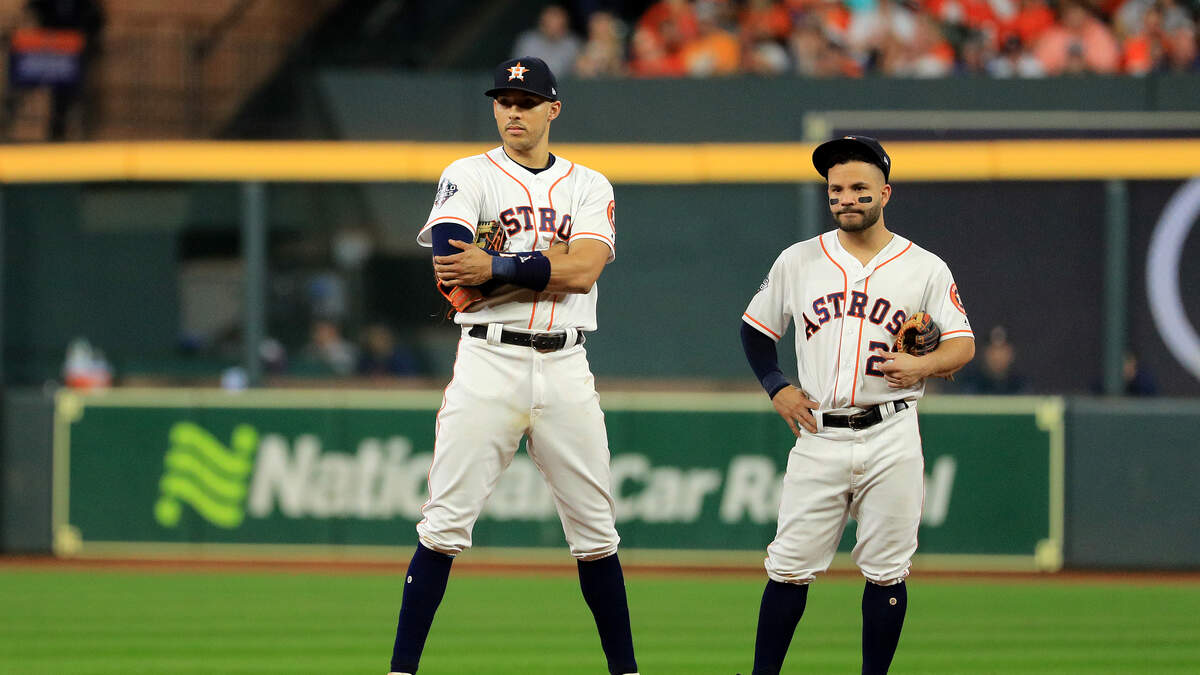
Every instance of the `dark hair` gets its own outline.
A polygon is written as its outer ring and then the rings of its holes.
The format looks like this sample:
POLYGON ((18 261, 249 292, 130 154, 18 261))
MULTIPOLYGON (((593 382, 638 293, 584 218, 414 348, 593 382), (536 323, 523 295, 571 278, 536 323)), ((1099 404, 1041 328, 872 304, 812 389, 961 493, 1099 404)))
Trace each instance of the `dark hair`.
POLYGON ((829 155, 828 166, 831 167, 850 162, 855 161, 863 162, 877 167, 886 174, 886 173, 879 163, 879 158, 864 150, 860 150, 853 148, 848 148, 837 151, 829 155))

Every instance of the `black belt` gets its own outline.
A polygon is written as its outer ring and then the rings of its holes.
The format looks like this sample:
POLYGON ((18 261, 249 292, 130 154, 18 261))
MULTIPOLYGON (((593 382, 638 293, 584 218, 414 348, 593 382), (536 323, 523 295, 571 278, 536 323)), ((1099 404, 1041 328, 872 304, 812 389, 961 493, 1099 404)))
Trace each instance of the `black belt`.
MULTIPOLYGON (((862 430, 875 425, 883 420, 883 405, 877 405, 862 412, 851 415, 824 415, 822 418, 824 427, 832 427, 849 428, 855 430, 862 430)), ((894 404, 896 413, 906 409, 908 405, 904 400, 896 400, 894 404)))
MULTIPOLYGON (((583 343, 585 339, 583 331, 577 331, 575 341, 568 345, 566 332, 527 333, 508 330, 502 330, 500 337, 500 343, 518 346, 530 347, 540 352, 552 352, 583 343)), ((468 335, 472 337, 487 340, 488 325, 474 325, 468 330, 468 335)))

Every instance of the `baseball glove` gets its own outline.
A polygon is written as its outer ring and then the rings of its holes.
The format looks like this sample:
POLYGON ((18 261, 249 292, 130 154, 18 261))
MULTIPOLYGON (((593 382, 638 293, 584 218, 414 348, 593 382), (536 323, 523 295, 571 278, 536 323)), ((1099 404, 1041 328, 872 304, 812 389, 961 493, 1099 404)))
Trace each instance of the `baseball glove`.
POLYGON ((474 240, 474 244, 485 251, 499 253, 504 251, 508 240, 507 232, 504 226, 497 221, 486 221, 478 224, 474 240))
POLYGON ((933 321, 931 316, 925 312, 917 312, 906 320, 900 327, 897 333, 893 349, 894 352, 903 352, 917 356, 921 356, 932 352, 938 345, 940 337, 940 329, 933 321))
MULTIPOLYGON (((466 311, 475 303, 482 299, 485 294, 479 287, 448 286, 435 279, 437 289, 450 305, 446 317, 451 317, 456 312, 466 311)), ((486 221, 478 224, 473 243, 476 246, 490 253, 497 253, 502 252, 507 244, 507 233, 502 224, 496 221, 486 221)))

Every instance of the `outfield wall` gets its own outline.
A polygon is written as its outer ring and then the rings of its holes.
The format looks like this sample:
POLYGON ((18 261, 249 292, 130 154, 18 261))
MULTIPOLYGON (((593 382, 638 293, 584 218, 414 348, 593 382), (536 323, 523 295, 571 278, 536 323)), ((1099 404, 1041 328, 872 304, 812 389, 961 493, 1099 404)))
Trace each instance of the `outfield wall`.
MULTIPOLYGON (((60 555, 122 555, 197 549, 197 545, 245 554, 338 547, 341 553, 380 547, 410 547, 415 538, 413 528, 427 496, 425 480, 433 450, 433 421, 441 393, 146 391, 118 391, 97 395, 59 394, 54 433, 54 545, 60 555)), ((756 394, 685 395, 603 394, 611 450, 614 492, 624 548, 672 551, 762 551, 774 534, 781 476, 793 438, 763 396, 756 394)), ((972 399, 943 397, 922 404, 927 491, 921 537, 922 553, 943 565, 961 568, 1056 569, 1061 562, 1063 425, 1061 400, 1050 398, 972 399)), ((565 550, 564 538, 551 497, 537 468, 522 451, 507 470, 476 527, 475 546, 565 550)), ((853 545, 853 526, 842 540, 843 552, 853 545)))
MULTIPOLYGON (((270 391, 122 390, 84 396, 65 390, 55 399, 41 390, 9 390, 4 401, 4 454, 0 456, 0 552, 74 555, 404 557, 422 503, 439 392, 270 391)), ((939 397, 921 402, 927 488, 920 554, 924 568, 970 569, 1093 569, 1200 569, 1200 519, 1193 478, 1200 473, 1200 401, 1013 397, 939 397)), ((758 394, 608 394, 604 395, 623 544, 644 559, 693 564, 753 563, 773 533, 778 481, 791 438, 758 394)), ((522 560, 550 551, 564 555, 563 536, 540 476, 524 453, 519 453, 476 529, 477 543, 487 554, 522 560)), ((852 539, 852 528, 842 542, 843 552, 852 539)))
POLYGON ((1093 399, 1072 401, 1066 425, 1069 442, 1066 557, 1074 566, 1092 568, 1200 568, 1200 496, 1197 479, 1200 475, 1200 402, 1193 400, 1120 400, 1093 399))
MULTIPOLYGON (((404 556, 422 503, 440 392, 273 391, 121 390, 85 395, 63 390, 56 398, 40 390, 11 390, 5 395, 4 453, 0 458, 0 552, 75 555, 404 556)), ((1200 569, 1200 520, 1193 479, 1200 471, 1200 401, 939 396, 921 402, 926 461, 926 510, 920 536, 922 566, 961 569, 1107 568, 1200 569)), ((645 559, 702 564, 754 561, 773 534, 778 482, 791 437, 763 397, 756 394, 604 394, 623 544, 645 559)), ((540 476, 523 452, 518 454, 478 524, 476 545, 520 559, 551 551, 564 555, 563 536, 540 476)))
POLYGON ((54 407, 54 393, 41 390, 9 389, 4 391, 0 416, 3 420, 3 441, 0 445, 0 552, 28 554, 44 554, 52 549, 51 505, 52 501, 52 442, 54 407))
MULTIPOLYGON (((33 385, 58 377, 69 341, 83 335, 106 353, 119 377, 208 377, 210 382, 242 357, 215 315, 237 311, 237 297, 202 303, 206 286, 195 281, 198 253, 215 246, 214 261, 228 266, 228 284, 251 285, 237 274, 242 180, 266 180, 264 218, 269 254, 261 267, 267 296, 259 313, 247 309, 238 326, 261 316, 262 330, 288 348, 290 376, 301 376, 313 301, 301 290, 315 274, 332 273, 332 263, 305 261, 287 241, 324 241, 347 223, 362 223, 379 241, 360 271, 340 271, 346 284, 362 283, 346 326, 352 341, 361 321, 386 322, 415 354, 421 374, 447 377, 458 334, 442 325, 443 299, 431 289, 428 252, 414 243, 442 166, 454 158, 491 147, 480 143, 277 144, 122 143, 68 146, 16 146, 0 149, 2 280, 1 368, 8 384, 33 385)), ((1034 393, 1080 394, 1103 390, 1104 376, 1116 372, 1122 349, 1130 348, 1169 396, 1200 396, 1200 345, 1187 337, 1200 313, 1200 278, 1194 234, 1200 171, 1200 139, 888 143, 897 171, 887 225, 948 262, 979 337, 1002 324, 1017 351, 1014 369, 1026 377, 1034 393), (1177 293, 1151 287, 1151 272, 1177 293), (1047 330, 1048 326, 1078 326, 1085 330, 1047 330)), ((814 146, 802 143, 702 143, 691 145, 573 144, 556 150, 608 175, 615 184, 620 241, 617 258, 600 280, 599 331, 589 343, 589 358, 597 377, 748 379, 737 337, 738 318, 780 250, 827 227, 827 208, 806 158, 814 146)), ((794 367, 794 349, 782 349, 781 366, 794 367)))

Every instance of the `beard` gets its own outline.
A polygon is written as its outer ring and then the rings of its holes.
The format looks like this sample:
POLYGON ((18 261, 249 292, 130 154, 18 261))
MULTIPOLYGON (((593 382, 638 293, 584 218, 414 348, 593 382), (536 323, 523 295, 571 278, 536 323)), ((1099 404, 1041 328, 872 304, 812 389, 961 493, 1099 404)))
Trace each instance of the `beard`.
POLYGON ((878 203, 873 206, 865 210, 843 211, 834 214, 834 220, 836 225, 843 231, 853 233, 861 232, 869 229, 877 223, 881 215, 882 209, 882 204, 878 203), (860 213, 862 218, 857 222, 844 220, 842 216, 848 213, 860 213))

